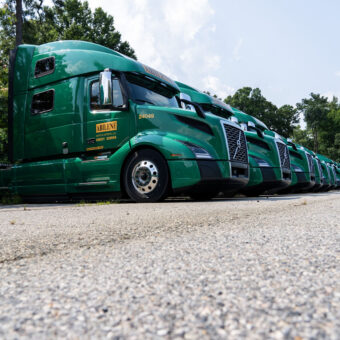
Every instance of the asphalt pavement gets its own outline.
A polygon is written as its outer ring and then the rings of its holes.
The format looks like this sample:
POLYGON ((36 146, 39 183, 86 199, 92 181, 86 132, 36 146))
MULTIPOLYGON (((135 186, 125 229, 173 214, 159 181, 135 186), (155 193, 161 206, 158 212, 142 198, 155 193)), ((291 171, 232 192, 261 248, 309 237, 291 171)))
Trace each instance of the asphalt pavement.
POLYGON ((119 203, 109 204, 61 204, 0 206, 0 338, 7 339, 161 339, 340 339, 340 191, 315 194, 276 196, 253 198, 216 199, 208 202, 196 202, 180 199, 154 204, 119 203))

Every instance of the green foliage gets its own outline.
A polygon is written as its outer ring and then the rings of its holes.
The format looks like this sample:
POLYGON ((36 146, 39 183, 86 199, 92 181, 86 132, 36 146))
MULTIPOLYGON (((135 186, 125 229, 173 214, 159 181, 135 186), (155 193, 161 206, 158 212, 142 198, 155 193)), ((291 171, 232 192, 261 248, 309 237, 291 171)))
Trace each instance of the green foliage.
POLYGON ((50 7, 46 6, 37 7, 36 15, 32 19, 28 19, 24 25, 24 40, 26 43, 41 44, 51 41, 62 40, 81 40, 88 41, 102 45, 115 50, 136 59, 135 53, 127 41, 122 41, 120 33, 114 28, 114 18, 106 13, 102 8, 97 8, 92 12, 87 1, 83 2, 76 0, 60 0, 54 2, 54 6, 50 7))
MULTIPOLYGON (((11 194, 13 193, 6 192, 1 198, 1 204, 4 205, 12 205, 21 204, 22 202, 22 201, 21 197, 16 194, 11 194)), ((13 222, 12 224, 14 224, 13 222)))
POLYGON ((304 130, 301 129, 300 126, 296 126, 298 127, 295 127, 292 135, 293 139, 296 143, 300 144, 312 150, 313 148, 313 136, 311 131, 306 129, 304 130))
POLYGON ((294 126, 292 126, 298 122, 298 114, 296 109, 289 105, 285 105, 279 108, 265 98, 262 94, 259 88, 252 89, 251 87, 244 87, 240 89, 233 95, 226 98, 225 102, 238 109, 259 119, 267 125, 271 129, 286 137, 290 136, 293 132, 294 126))
POLYGON ((311 93, 309 98, 302 99, 301 103, 297 103, 297 109, 304 114, 304 117, 307 124, 307 128, 311 129, 313 134, 314 146, 315 153, 319 151, 319 133, 321 129, 322 131, 321 125, 326 122, 328 113, 330 108, 327 98, 323 97, 318 94, 311 93))

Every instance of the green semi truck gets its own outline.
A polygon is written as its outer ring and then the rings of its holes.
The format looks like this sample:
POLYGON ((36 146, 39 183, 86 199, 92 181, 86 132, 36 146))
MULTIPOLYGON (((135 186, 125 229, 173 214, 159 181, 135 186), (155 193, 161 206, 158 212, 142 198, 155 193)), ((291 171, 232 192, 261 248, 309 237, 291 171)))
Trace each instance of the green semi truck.
POLYGON ((168 195, 184 192, 196 197, 206 194, 211 196, 224 188, 244 186, 248 179, 248 155, 243 131, 236 124, 216 116, 205 114, 198 105, 193 112, 180 107, 181 102, 176 96, 180 91, 174 81, 154 69, 105 47, 87 42, 77 41, 60 41, 39 46, 21 45, 11 54, 9 81, 9 158, 12 164, 0 171, 0 192, 16 193, 27 200, 74 199, 93 197, 98 198, 126 195, 137 202, 152 202, 162 200, 168 195))
POLYGON ((276 135, 272 136, 264 133, 269 129, 263 122, 254 117, 232 107, 234 115, 245 131, 248 144, 248 148, 250 156, 250 179, 248 185, 242 190, 245 194, 254 196, 262 194, 266 192, 273 194, 289 186, 291 182, 290 158, 287 146, 280 136, 276 135))
POLYGON ((315 170, 313 158, 312 154, 306 149, 301 145, 295 143, 294 144, 292 140, 283 138, 283 140, 287 143, 290 155, 292 175, 292 181, 290 186, 282 191, 283 193, 296 192, 305 192, 311 190, 315 185, 315 170))
POLYGON ((340 187, 340 164, 335 162, 334 167, 336 175, 336 189, 338 189, 339 191, 340 187))
POLYGON ((268 128, 260 121, 255 118, 227 105, 219 100, 180 82, 176 82, 180 89, 182 94, 188 96, 187 99, 200 105, 206 113, 211 112, 223 117, 228 118, 240 125, 244 131, 247 142, 249 158, 249 183, 240 191, 251 196, 256 196, 268 191, 272 193, 286 187, 290 184, 291 179, 290 163, 288 150, 285 144, 281 139, 266 135, 262 132, 268 128), (255 124, 262 126, 257 128, 255 124))
POLYGON ((337 174, 336 163, 324 155, 318 154, 318 158, 320 159, 324 169, 324 173, 326 178, 327 178, 327 185, 325 188, 326 191, 337 188, 338 184, 338 178, 337 174))
POLYGON ((313 188, 311 190, 315 192, 316 192, 320 191, 323 185, 323 179, 324 179, 322 171, 321 163, 319 159, 316 155, 312 150, 306 148, 311 155, 312 155, 313 159, 315 174, 315 184, 313 188))

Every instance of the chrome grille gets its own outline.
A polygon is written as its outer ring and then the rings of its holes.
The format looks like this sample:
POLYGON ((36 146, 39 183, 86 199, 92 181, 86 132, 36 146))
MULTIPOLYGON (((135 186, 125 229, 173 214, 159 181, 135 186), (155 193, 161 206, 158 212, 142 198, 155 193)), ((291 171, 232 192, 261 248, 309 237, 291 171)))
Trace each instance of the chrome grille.
POLYGON ((313 173, 315 173, 313 158, 309 153, 306 153, 307 158, 310 172, 313 173))
POLYGON ((332 170, 335 181, 336 181, 337 176, 336 175, 335 167, 332 166, 332 170))
POLYGON ((229 150, 230 160, 233 161, 237 162, 248 163, 248 156, 246 140, 244 133, 241 129, 235 127, 227 124, 223 124, 223 126, 225 130, 229 150))
POLYGON ((280 160, 281 167, 286 169, 290 169, 290 158, 288 148, 285 144, 278 142, 276 143, 279 152, 280 160))
POLYGON ((319 159, 315 159, 317 160, 317 164, 319 172, 320 179, 321 178, 323 178, 322 168, 321 163, 319 159))

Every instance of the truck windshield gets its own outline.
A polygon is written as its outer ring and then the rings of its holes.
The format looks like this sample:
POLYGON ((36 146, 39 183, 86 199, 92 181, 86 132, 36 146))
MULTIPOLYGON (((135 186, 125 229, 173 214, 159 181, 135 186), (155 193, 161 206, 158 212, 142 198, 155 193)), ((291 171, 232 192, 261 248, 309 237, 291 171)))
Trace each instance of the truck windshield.
POLYGON ((128 86, 132 97, 132 100, 138 104, 145 105, 152 105, 168 107, 174 107, 179 108, 178 103, 175 97, 175 91, 169 86, 165 84, 151 78, 134 74, 127 73, 126 78, 128 82, 128 86))

